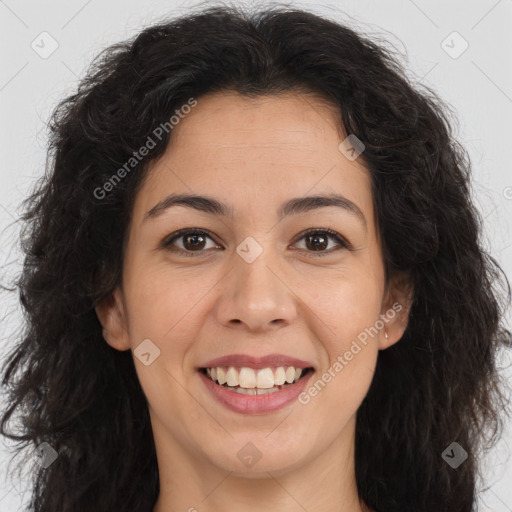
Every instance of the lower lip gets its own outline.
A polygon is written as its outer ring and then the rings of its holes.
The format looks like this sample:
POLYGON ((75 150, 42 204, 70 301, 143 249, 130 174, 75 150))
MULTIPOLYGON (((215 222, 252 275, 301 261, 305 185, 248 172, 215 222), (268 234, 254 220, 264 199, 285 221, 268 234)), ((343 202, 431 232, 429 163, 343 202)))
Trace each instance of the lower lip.
POLYGON ((201 379, 217 401, 229 409, 236 412, 246 414, 258 414, 276 411, 284 407, 296 399, 297 397, 304 389, 313 372, 309 370, 308 374, 295 383, 275 392, 263 395, 245 395, 226 389, 225 387, 215 383, 202 372, 198 370, 201 379))

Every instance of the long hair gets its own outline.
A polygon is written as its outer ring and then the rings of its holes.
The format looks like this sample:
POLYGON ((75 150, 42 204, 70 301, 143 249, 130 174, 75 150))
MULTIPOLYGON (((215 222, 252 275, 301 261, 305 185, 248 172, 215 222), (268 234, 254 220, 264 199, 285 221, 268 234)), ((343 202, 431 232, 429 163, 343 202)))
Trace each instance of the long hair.
POLYGON ((2 384, 9 387, 7 406, 0 421, 1 434, 33 449, 46 441, 59 455, 48 468, 34 463, 31 507, 35 512, 151 511, 159 493, 158 466, 146 399, 137 378, 131 351, 118 352, 106 343, 94 308, 120 283, 126 235, 135 196, 150 164, 164 153, 173 131, 163 130, 147 157, 136 163, 110 191, 103 186, 181 106, 210 92, 231 90, 253 97, 297 90, 317 93, 339 110, 339 126, 366 145, 361 158, 370 174, 387 279, 401 270, 409 273, 415 290, 406 330, 400 342, 379 353, 373 382, 357 413, 355 459, 356 481, 360 498, 369 506, 385 512, 472 512, 476 506, 476 484, 483 450, 493 444, 502 425, 500 412, 508 406, 496 360, 499 350, 512 345, 502 319, 510 301, 510 285, 499 265, 483 247, 481 218, 471 200, 471 165, 465 150, 454 138, 448 106, 429 88, 411 84, 393 51, 368 39, 347 26, 302 10, 276 6, 252 12, 222 5, 150 25, 130 40, 109 46, 97 56, 75 92, 57 105, 51 118, 46 171, 23 204, 21 243, 25 262, 15 281, 25 318, 24 329, 5 363, 2 384), (455 470, 441 454, 455 441, 469 457, 455 470), (17 421, 19 434, 6 429, 9 421, 17 421))

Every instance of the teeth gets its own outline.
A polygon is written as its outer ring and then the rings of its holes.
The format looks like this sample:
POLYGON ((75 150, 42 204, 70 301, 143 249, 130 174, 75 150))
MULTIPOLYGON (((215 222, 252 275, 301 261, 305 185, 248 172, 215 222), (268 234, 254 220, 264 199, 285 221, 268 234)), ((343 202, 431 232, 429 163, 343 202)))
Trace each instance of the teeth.
POLYGON ((238 386, 239 384, 239 378, 238 373, 234 367, 229 367, 228 372, 227 370, 226 377, 227 385, 231 387, 238 386))
POLYGON ((274 373, 274 384, 277 385, 283 385, 286 381, 286 373, 284 368, 282 367, 277 367, 274 373))
MULTIPOLYGON (((240 369, 238 381, 241 388, 256 388, 256 378, 255 371, 250 368, 244 367, 240 369)), ((262 387, 259 384, 258 387, 262 387)))
POLYGON ((245 394, 256 394, 256 391, 244 393, 242 390, 253 390, 257 389, 266 390, 270 390, 276 386, 297 382, 301 376, 303 370, 292 366, 271 368, 269 367, 256 370, 248 367, 236 368, 231 366, 226 369, 225 367, 207 368, 206 370, 207 376, 221 385, 226 384, 228 388, 234 388, 245 394))
POLYGON ((219 367, 216 370, 217 376, 217 380, 220 385, 222 385, 226 383, 226 374, 223 368, 219 367))
POLYGON ((275 387, 274 387, 270 389, 263 389, 255 388, 245 389, 241 387, 227 387, 226 389, 236 392, 240 394, 251 395, 257 395, 270 394, 279 391, 279 388, 275 387))
POLYGON ((264 368, 258 370, 256 387, 260 389, 268 389, 274 387, 274 374, 271 368, 264 368))

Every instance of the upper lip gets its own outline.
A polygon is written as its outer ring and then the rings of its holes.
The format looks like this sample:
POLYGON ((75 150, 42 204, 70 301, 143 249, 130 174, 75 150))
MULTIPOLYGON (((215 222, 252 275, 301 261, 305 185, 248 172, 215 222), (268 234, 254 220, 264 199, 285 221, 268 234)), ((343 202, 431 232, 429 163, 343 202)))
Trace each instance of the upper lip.
POLYGON ((261 357, 257 357, 244 354, 232 354, 210 360, 199 365, 198 368, 206 368, 230 366, 237 367, 248 367, 258 369, 276 366, 291 366, 305 369, 313 366, 310 362, 302 360, 282 354, 271 354, 261 357))

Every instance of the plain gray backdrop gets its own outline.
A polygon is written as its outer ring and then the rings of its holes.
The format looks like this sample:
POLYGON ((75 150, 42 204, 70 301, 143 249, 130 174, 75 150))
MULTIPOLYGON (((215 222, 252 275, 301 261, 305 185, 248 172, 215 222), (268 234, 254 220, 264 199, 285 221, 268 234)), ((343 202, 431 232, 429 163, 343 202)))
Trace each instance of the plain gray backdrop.
MULTIPOLYGON (((369 36, 386 40, 402 52, 409 77, 432 88, 452 107, 458 119, 457 137, 467 149, 472 160, 474 197, 484 219, 488 247, 510 278, 512 274, 512 243, 510 233, 512 214, 512 176, 510 159, 512 110, 512 0, 435 1, 431 0, 338 0, 333 2, 291 1, 289 5, 301 7, 346 23, 369 36)), ((197 3, 162 0, 107 0, 35 1, 0 0, 0 142, 0 258, 2 284, 7 285, 20 269, 22 260, 17 243, 19 228, 20 203, 45 169, 46 122, 58 101, 73 92, 92 58, 106 46, 134 35, 144 27, 166 16, 184 14, 197 3)), ((512 512, 512 467, 511 454, 512 428, 508 422, 502 439, 485 462, 485 479, 480 485, 488 489, 481 493, 481 512, 512 512)), ((4 442, 0 447, 0 512, 21 511, 28 501, 29 480, 13 474, 14 464, 8 465, 13 444, 4 442)), ((5 357, 19 331, 22 317, 16 294, 3 294, 0 298, 0 358, 5 357)), ((501 366, 510 365, 510 359, 501 358, 501 366)), ((504 373, 510 380, 512 373, 508 367, 504 373)), ((259 2, 258 6, 275 4, 259 2)), ((204 6, 218 2, 204 2, 204 6)))

